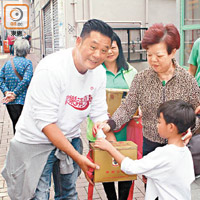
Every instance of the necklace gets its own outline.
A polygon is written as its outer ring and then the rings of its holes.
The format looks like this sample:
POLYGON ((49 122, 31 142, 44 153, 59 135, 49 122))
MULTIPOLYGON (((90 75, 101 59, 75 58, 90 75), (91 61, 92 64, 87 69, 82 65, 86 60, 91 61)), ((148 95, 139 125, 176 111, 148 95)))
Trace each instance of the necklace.
POLYGON ((162 81, 162 86, 165 86, 166 85, 166 81, 162 81))

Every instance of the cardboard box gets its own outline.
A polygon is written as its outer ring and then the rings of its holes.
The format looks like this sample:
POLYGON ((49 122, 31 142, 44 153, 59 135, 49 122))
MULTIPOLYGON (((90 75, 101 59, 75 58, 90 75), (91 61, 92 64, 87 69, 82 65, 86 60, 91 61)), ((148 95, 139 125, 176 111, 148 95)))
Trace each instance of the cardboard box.
MULTIPOLYGON (((107 182, 122 181, 135 180, 137 179, 137 175, 128 175, 121 171, 120 166, 110 155, 108 152, 94 147, 94 142, 90 144, 92 151, 92 157, 94 161, 94 163, 98 164, 100 167, 100 169, 94 171, 94 182, 107 182)), ((122 142, 114 142, 112 143, 114 147, 118 149, 123 155, 132 159, 135 160, 137 159, 137 145, 131 141, 124 141, 122 142)))
POLYGON ((113 89, 107 88, 106 91, 106 99, 108 107, 108 114, 109 112, 112 117, 112 115, 120 105, 122 100, 125 99, 126 96, 129 90, 127 89, 113 89))
MULTIPOLYGON (((117 109, 120 105, 123 100, 125 100, 125 98, 129 90, 127 89, 116 89, 106 88, 106 99, 108 107, 108 113, 112 116, 113 114, 117 109)), ((133 115, 138 115, 138 111, 135 111, 137 112, 133 115)))

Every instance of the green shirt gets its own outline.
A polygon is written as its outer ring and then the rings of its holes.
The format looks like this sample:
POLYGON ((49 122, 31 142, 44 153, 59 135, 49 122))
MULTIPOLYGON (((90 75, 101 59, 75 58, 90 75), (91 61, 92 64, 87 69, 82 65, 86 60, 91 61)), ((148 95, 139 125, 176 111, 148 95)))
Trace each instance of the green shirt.
POLYGON ((106 88, 123 89, 129 89, 128 85, 124 77, 123 70, 124 72, 124 68, 122 68, 118 71, 116 75, 114 74, 106 68, 105 64, 103 64, 104 68, 106 69, 106 73, 107 79, 106 88))
POLYGON ((193 47, 191 51, 190 57, 189 58, 188 63, 193 65, 197 67, 197 70, 195 76, 196 79, 199 87, 200 87, 200 38, 198 39, 194 42, 194 43, 193 47))

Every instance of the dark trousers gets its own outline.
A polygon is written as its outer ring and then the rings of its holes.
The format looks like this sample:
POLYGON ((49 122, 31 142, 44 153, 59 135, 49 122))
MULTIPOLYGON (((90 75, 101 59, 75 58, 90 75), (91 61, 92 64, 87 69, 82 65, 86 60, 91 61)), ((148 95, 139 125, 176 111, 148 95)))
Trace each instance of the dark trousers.
POLYGON ((14 57, 14 46, 13 45, 9 45, 10 55, 13 55, 14 57))
POLYGON ((144 137, 143 138, 143 156, 144 156, 153 151, 158 147, 161 147, 167 144, 166 142, 166 144, 162 144, 154 142, 153 142, 149 140, 144 137))
MULTIPOLYGON (((118 194, 119 198, 117 199, 122 200, 127 200, 129 193, 130 188, 132 184, 132 181, 121 181, 119 182, 118 183, 118 194)), ((114 182, 110 182, 106 183, 103 183, 104 189, 106 193, 108 200, 117 200, 116 189, 115 191, 115 186, 114 182)))
POLYGON ((9 104, 5 106, 7 107, 7 109, 13 125, 13 132, 15 135, 15 126, 21 114, 23 107, 23 105, 17 104, 9 104))

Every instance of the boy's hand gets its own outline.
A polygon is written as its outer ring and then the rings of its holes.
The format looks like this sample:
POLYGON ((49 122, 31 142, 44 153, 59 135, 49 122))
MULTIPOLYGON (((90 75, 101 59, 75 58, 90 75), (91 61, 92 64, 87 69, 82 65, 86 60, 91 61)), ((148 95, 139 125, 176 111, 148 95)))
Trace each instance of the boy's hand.
POLYGON ((103 150, 109 151, 112 147, 113 148, 112 144, 107 140, 103 138, 100 138, 95 141, 95 145, 94 146, 103 150))
POLYGON ((95 145, 94 146, 103 150, 107 151, 117 162, 117 164, 118 162, 120 166, 122 162, 125 157, 125 156, 118 151, 110 142, 103 138, 100 138, 95 141, 95 145))

